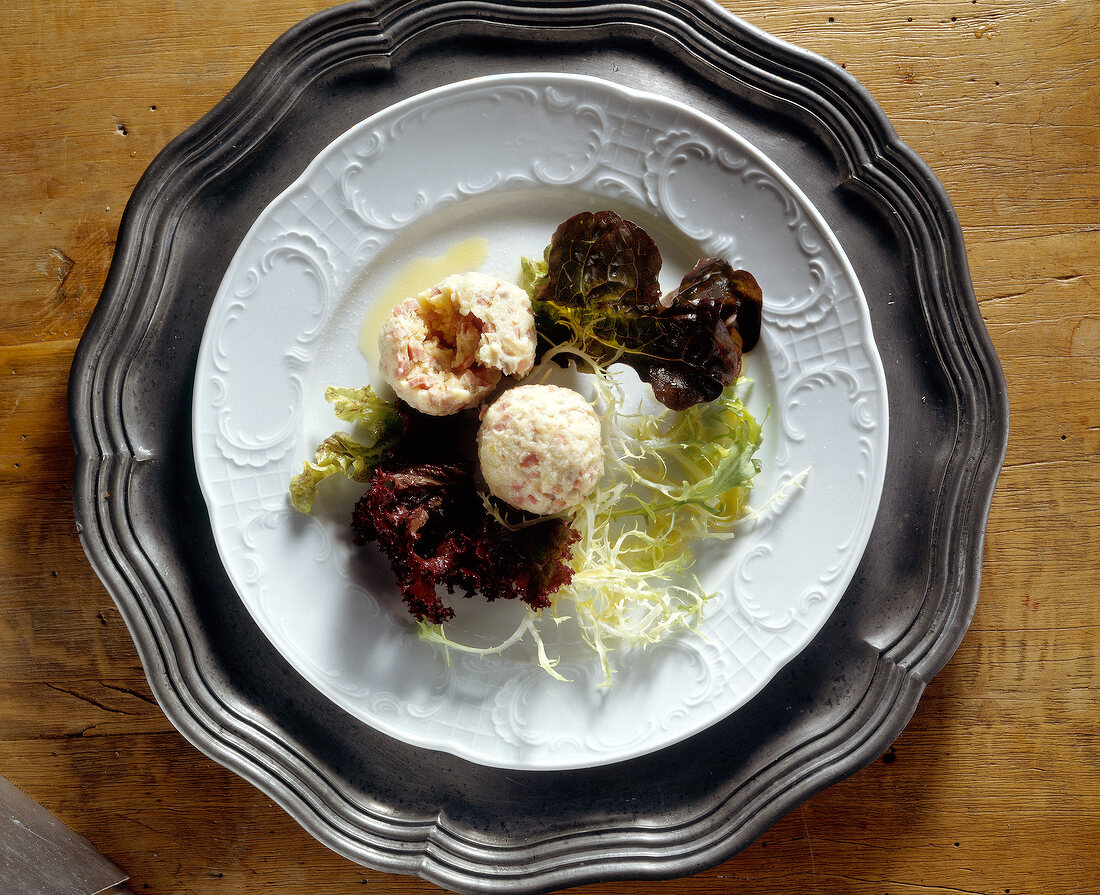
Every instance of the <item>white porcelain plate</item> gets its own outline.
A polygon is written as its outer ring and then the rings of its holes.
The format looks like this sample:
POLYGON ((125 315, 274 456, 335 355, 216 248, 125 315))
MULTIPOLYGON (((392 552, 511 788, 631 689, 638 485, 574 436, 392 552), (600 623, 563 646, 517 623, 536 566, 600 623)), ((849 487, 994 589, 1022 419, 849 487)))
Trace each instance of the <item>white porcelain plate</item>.
MULTIPOLYGON (((195 459, 220 555, 240 597, 277 649, 315 687, 354 716, 401 740, 495 767, 565 769, 610 763, 659 749, 710 726, 742 705, 813 638, 843 595, 871 534, 888 454, 886 386, 861 288, 835 237, 791 180, 756 149, 717 122, 675 102, 592 78, 557 74, 512 74, 465 81, 415 96, 357 125, 326 148, 294 184, 261 214, 235 255, 211 309, 198 358, 193 411, 195 459), (756 381, 748 404, 766 421, 755 505, 808 468, 805 490, 765 512, 739 539, 699 553, 695 571, 706 588, 717 591, 698 635, 680 634, 647 649, 619 652, 613 686, 603 689, 599 663, 570 640, 567 625, 552 646, 570 683, 557 682, 538 667, 527 644, 486 659, 451 653, 418 639, 384 559, 373 549, 353 546, 348 522, 359 488, 343 481, 326 490, 309 517, 295 512, 287 500, 287 484, 321 439, 341 427, 323 398, 326 385, 359 386, 373 375, 357 344, 362 323, 409 259, 437 256, 475 236, 489 247, 480 269, 514 281, 522 255, 540 256, 557 224, 578 211, 612 208, 648 229, 663 253, 662 285, 669 289, 700 256, 720 255, 755 274, 765 294, 762 343, 746 357, 746 373, 756 381)), ((513 630, 524 607, 456 598, 451 638, 485 644, 513 630)))

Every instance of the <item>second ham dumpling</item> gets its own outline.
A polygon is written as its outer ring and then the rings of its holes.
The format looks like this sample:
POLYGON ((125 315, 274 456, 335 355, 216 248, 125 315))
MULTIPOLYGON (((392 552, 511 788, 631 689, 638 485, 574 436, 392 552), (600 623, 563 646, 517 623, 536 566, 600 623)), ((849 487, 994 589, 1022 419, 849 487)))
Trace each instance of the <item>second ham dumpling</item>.
POLYGON ((525 376, 534 366, 536 339, 534 318, 529 296, 519 287, 481 273, 454 274, 428 290, 399 304, 379 331, 380 372, 399 397, 420 412, 439 417, 477 406, 496 386, 503 375, 525 376))
POLYGON ((552 385, 526 385, 508 390, 485 410, 478 434, 478 453, 482 474, 492 494, 517 508, 538 514, 556 513, 576 506, 595 488, 604 470, 604 455, 600 421, 587 401, 573 390, 552 385))

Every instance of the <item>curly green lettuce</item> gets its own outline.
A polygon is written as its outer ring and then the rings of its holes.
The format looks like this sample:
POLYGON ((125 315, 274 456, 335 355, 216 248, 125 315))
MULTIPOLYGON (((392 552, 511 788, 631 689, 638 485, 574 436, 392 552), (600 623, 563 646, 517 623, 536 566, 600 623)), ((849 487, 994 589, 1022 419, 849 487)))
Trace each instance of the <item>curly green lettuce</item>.
POLYGON ((332 476, 341 474, 355 481, 365 483, 369 481, 373 470, 399 438, 401 427, 400 415, 394 405, 377 396, 369 385, 359 389, 327 388, 325 396, 340 420, 358 424, 362 436, 354 439, 349 433, 337 432, 322 441, 316 449, 313 461, 303 462, 303 471, 291 479, 289 490, 292 505, 302 513, 311 512, 319 483, 332 476))
POLYGON ((737 397, 735 387, 729 387, 712 402, 692 406, 682 413, 643 418, 624 453, 630 461, 625 470, 635 488, 611 514, 614 519, 637 514, 676 533, 678 537, 701 538, 729 534, 740 517, 744 499, 762 465, 756 455, 763 435, 760 424, 737 397), (645 497, 639 496, 637 489, 644 491, 645 497))
POLYGON ((600 663, 608 687, 615 670, 612 655, 618 646, 654 644, 676 630, 696 630, 712 597, 693 576, 693 545, 704 538, 730 538, 746 516, 748 495, 761 466, 756 456, 762 437, 761 427, 736 394, 742 383, 727 388, 712 402, 680 412, 667 411, 651 417, 624 413, 625 398, 613 375, 571 345, 547 351, 546 361, 573 358, 590 368, 604 431, 607 467, 601 486, 578 507, 570 522, 577 533, 569 562, 574 574, 552 594, 550 615, 526 614, 513 636, 489 649, 467 646, 449 638, 442 625, 421 624, 420 635, 450 649, 479 654, 498 653, 529 637, 536 647, 538 664, 555 678, 563 679, 554 668, 557 660, 549 657, 539 627, 572 620, 600 663))
POLYGON ((608 469, 603 486, 582 505, 573 523, 580 536, 573 549, 576 574, 554 597, 554 610, 574 616, 586 643, 597 653, 608 685, 614 670, 609 654, 617 644, 654 644, 673 630, 696 630, 712 595, 691 575, 695 559, 692 545, 707 538, 732 538, 746 511, 747 499, 761 464, 755 457, 762 440, 761 427, 736 394, 740 383, 725 388, 714 401, 679 412, 666 411, 656 416, 634 416, 623 413, 622 400, 610 375, 595 369, 608 447, 608 469))

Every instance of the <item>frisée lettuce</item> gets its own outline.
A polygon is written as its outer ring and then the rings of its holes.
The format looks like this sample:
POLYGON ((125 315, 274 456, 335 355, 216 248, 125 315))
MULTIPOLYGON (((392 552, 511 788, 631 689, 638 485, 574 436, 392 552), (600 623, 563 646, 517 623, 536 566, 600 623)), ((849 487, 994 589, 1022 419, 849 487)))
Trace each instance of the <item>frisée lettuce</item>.
MULTIPOLYGON (((626 413, 624 393, 613 374, 573 346, 560 346, 547 354, 546 362, 570 357, 592 375, 607 448, 607 468, 601 486, 579 506, 571 522, 578 536, 572 548, 573 575, 551 597, 550 618, 555 625, 573 619, 585 643, 597 654, 607 686, 616 668, 610 654, 620 647, 654 644, 675 630, 695 630, 701 621, 706 604, 713 598, 692 575, 694 543, 706 538, 731 538, 745 511, 747 498, 761 464, 755 455, 761 444, 761 427, 737 394, 747 386, 745 380, 726 388, 716 400, 677 412, 669 409, 655 415, 626 413)), ((468 647, 449 638, 442 625, 420 624, 420 636, 454 649, 481 654, 498 652, 530 636, 536 647, 536 660, 549 674, 562 679, 547 651, 539 628, 546 621, 530 612, 507 641, 491 649, 468 647)))

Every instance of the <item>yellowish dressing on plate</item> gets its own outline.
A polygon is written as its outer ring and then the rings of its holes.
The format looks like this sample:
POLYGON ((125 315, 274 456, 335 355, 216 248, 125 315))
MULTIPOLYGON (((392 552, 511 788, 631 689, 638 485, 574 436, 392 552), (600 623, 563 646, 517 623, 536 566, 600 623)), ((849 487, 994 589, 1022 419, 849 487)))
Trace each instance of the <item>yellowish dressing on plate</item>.
POLYGON ((394 307, 406 298, 414 296, 430 288, 448 276, 454 274, 476 271, 485 263, 488 256, 488 241, 482 237, 473 237, 456 243, 440 256, 413 258, 400 268, 372 305, 362 321, 358 343, 359 351, 375 369, 378 357, 378 339, 381 326, 389 317, 394 307))

